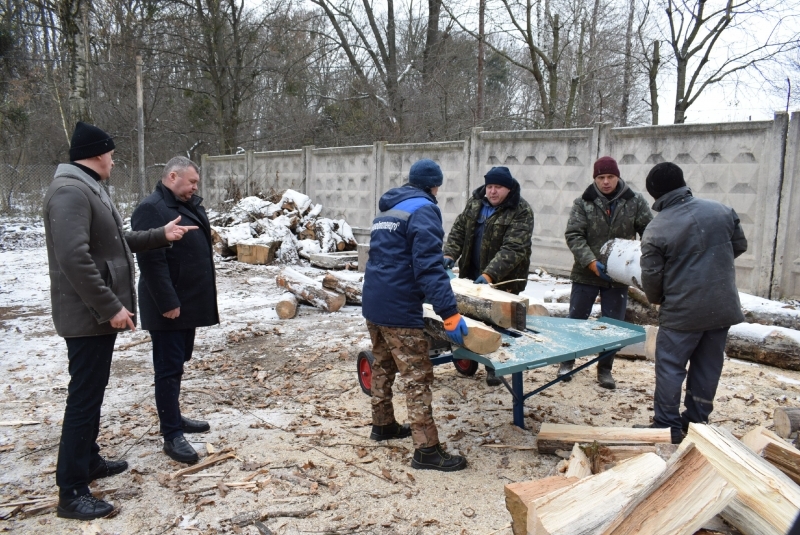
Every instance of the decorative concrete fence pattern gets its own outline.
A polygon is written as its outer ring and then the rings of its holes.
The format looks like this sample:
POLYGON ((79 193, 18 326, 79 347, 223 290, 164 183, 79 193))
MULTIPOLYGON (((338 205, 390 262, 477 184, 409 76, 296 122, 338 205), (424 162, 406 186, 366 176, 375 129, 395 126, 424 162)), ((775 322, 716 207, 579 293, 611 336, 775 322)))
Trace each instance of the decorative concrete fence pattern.
POLYGON ((384 141, 367 146, 251 153, 233 156, 202 157, 202 193, 210 207, 234 196, 290 188, 302 191, 324 206, 323 216, 346 219, 353 227, 369 228, 382 192, 405 182, 411 165, 420 158, 430 158, 440 163, 446 179, 438 195, 446 232, 465 205, 467 196, 483 183, 483 174, 493 166, 506 165, 521 184, 523 197, 534 207, 535 219, 531 267, 542 267, 554 273, 568 273, 573 259, 562 237, 572 203, 591 183, 592 164, 597 157, 610 154, 619 161, 622 176, 633 189, 645 193, 645 176, 654 163, 671 160, 683 168, 686 180, 696 196, 718 200, 737 209, 750 245, 747 253, 737 260, 737 280, 740 290, 762 296, 800 298, 800 158, 800 112, 794 112, 790 122, 787 114, 777 113, 772 121, 718 124, 615 128, 607 123, 584 129, 492 132, 474 128, 468 140, 425 144, 388 144, 384 141))

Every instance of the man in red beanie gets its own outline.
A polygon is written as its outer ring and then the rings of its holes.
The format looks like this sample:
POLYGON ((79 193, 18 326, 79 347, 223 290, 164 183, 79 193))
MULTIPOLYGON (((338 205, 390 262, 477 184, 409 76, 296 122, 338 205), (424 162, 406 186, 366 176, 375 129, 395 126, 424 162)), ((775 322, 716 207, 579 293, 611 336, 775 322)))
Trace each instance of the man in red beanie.
MULTIPOLYGON (((621 178, 617 162, 609 156, 603 156, 595 162, 593 168, 593 182, 573 204, 565 233, 566 242, 575 257, 571 274, 572 286, 570 300, 569 318, 588 319, 596 298, 600 294, 602 316, 621 320, 625 318, 628 286, 615 282, 607 275, 604 265, 597 260, 602 246, 608 241, 616 238, 635 239, 637 234, 641 236, 653 216, 642 194, 631 190, 621 178)), ((611 373, 615 351, 606 353, 597 365, 597 378, 601 387, 613 389, 617 386, 611 373)), ((562 362, 558 371, 558 376, 568 375, 563 380, 571 381, 570 373, 574 365, 574 360, 562 362)))
POLYGON ((59 165, 44 200, 43 210, 51 289, 52 315, 56 332, 66 340, 70 376, 56 470, 56 482, 59 488, 57 517, 90 520, 106 516, 113 511, 113 505, 92 496, 88 485, 94 480, 119 474, 129 466, 122 460, 107 460, 100 456, 97 442, 104 391, 108 383, 114 344, 118 332, 135 329, 136 301, 132 252, 165 247, 197 226, 177 226, 180 217, 161 227, 141 232, 125 232, 121 217, 100 182, 109 179, 114 163, 112 157, 115 146, 112 137, 96 126, 78 122, 73 134, 69 151, 70 163, 59 165))

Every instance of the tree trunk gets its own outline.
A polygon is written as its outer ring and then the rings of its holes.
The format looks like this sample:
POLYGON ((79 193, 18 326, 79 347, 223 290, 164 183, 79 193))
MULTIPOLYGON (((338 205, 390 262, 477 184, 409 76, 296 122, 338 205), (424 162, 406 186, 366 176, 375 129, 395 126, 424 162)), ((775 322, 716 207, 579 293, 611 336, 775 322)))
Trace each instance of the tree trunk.
POLYGON ((479 18, 478 41, 477 79, 477 95, 476 118, 478 123, 481 123, 484 117, 484 54, 485 26, 484 28, 486 0, 479 0, 479 18))
POLYGON ((426 42, 423 54, 423 81, 427 86, 438 62, 439 29, 440 12, 442 0, 428 0, 428 17, 426 33, 426 42))
POLYGON ((685 112, 688 106, 685 98, 686 78, 688 64, 686 59, 676 56, 677 69, 676 72, 677 76, 676 85, 676 92, 674 116, 674 124, 683 124, 685 121, 685 112))
POLYGON ((88 44, 89 14, 91 6, 91 0, 62 0, 59 4, 59 15, 68 53, 70 90, 69 95, 69 102, 70 106, 69 115, 71 126, 78 121, 93 122, 91 115, 89 99, 89 53, 88 44))
POLYGON ((625 52, 624 61, 622 91, 622 99, 620 113, 620 122, 621 126, 628 126, 629 106, 629 101, 631 88, 632 70, 632 59, 633 23, 635 12, 635 0, 630 0, 626 32, 625 52))
POLYGON ((345 295, 347 304, 358 305, 362 305, 363 282, 363 278, 359 281, 354 281, 338 276, 335 273, 329 272, 324 276, 322 283, 323 287, 336 291, 345 295))
POLYGON ((324 289, 320 283, 295 271, 290 268, 285 268, 276 278, 276 284, 306 301, 319 308, 328 312, 333 312, 337 311, 344 305, 346 300, 344 295, 324 289))
POLYGON ((653 55, 648 72, 649 86, 651 106, 651 125, 659 125, 659 116, 658 93, 657 76, 660 65, 660 42, 656 39, 653 43, 653 55))

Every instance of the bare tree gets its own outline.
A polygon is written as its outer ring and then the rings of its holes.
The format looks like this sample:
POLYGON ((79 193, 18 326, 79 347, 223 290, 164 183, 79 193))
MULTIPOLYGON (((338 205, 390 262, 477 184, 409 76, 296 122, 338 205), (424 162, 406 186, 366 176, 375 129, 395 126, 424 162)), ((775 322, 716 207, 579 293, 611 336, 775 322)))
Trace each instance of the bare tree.
POLYGON ((58 10, 62 33, 65 41, 68 53, 69 77, 70 86, 69 91, 69 117, 72 124, 78 121, 85 121, 92 122, 92 118, 89 95, 89 27, 90 23, 89 18, 91 7, 91 0, 58 0, 58 10))
POLYGON ((685 122, 687 110, 708 87, 752 66, 775 59, 800 46, 800 27, 797 14, 798 3, 793 0, 728 0, 716 5, 705 0, 667 0, 665 9, 668 21, 669 32, 668 41, 674 55, 676 84, 674 123, 680 124, 685 122))

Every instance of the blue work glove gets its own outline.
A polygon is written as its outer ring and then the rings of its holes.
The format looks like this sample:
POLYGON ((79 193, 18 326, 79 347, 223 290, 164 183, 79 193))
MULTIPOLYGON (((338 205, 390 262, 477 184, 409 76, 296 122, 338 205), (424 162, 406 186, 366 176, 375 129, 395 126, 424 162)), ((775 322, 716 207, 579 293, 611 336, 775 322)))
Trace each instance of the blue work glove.
POLYGON ((488 280, 486 279, 484 275, 480 275, 474 282, 476 284, 490 284, 488 280))
POLYGON ((463 345, 463 337, 468 334, 468 328, 464 319, 460 314, 457 313, 443 321, 445 331, 449 338, 455 343, 459 345, 463 345))
POLYGON ((596 267, 598 271, 599 277, 603 280, 610 282, 613 282, 613 279, 608 275, 606 266, 602 263, 596 260, 596 267))
POLYGON ((445 269, 451 269, 453 268, 455 264, 455 260, 449 257, 445 256, 443 259, 442 263, 445 269))

